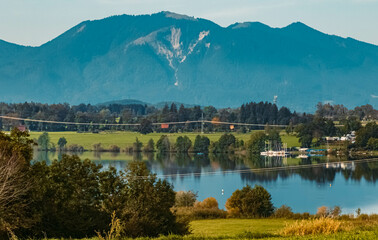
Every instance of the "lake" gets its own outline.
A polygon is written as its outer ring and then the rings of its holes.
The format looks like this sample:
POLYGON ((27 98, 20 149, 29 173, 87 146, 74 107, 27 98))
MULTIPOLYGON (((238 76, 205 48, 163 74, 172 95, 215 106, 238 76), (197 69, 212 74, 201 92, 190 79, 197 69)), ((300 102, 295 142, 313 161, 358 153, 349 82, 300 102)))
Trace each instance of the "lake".
MULTIPOLYGON (((284 204, 290 206, 294 212, 305 212, 316 213, 317 208, 321 206, 335 207, 339 205, 342 209, 342 213, 354 213, 358 207, 365 213, 378 213, 378 188, 376 184, 378 177, 378 158, 373 159, 350 161, 344 158, 316 156, 286 157, 288 158, 255 156, 245 157, 224 154, 216 155, 204 155, 168 154, 163 156, 158 154, 138 154, 85 152, 78 155, 82 158, 87 158, 106 167, 113 166, 120 170, 124 169, 130 161, 135 160, 145 161, 149 169, 159 177, 166 179, 173 184, 175 190, 191 190, 198 193, 198 201, 208 197, 215 197, 218 201, 220 208, 224 208, 225 203, 234 191, 248 184, 252 186, 256 184, 261 185, 271 193, 274 206, 278 207, 284 204)), ((50 162, 61 157, 58 153, 35 152, 34 160, 50 162)))

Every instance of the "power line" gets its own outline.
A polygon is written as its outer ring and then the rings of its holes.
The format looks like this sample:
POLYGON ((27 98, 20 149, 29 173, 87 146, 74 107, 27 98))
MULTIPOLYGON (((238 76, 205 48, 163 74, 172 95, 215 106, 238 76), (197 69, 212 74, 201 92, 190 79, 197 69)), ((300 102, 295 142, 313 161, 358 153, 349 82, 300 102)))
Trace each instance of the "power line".
MULTIPOLYGON (((142 124, 138 123, 91 123, 69 122, 56 121, 48 120, 43 120, 31 119, 15 117, 5 116, 0 116, 3 119, 16 120, 28 122, 32 122, 45 123, 55 124, 76 125, 82 125, 103 126, 139 126, 142 124)), ((211 121, 200 119, 202 120, 188 121, 166 122, 156 123, 152 123, 152 125, 162 125, 166 124, 171 125, 180 124, 201 123, 201 124, 206 123, 215 124, 215 125, 219 124, 226 125, 250 126, 254 126, 263 127, 268 125, 266 124, 259 124, 241 123, 227 122, 215 121, 211 121)), ((270 125, 268 126, 275 127, 286 127, 289 125, 270 125)))

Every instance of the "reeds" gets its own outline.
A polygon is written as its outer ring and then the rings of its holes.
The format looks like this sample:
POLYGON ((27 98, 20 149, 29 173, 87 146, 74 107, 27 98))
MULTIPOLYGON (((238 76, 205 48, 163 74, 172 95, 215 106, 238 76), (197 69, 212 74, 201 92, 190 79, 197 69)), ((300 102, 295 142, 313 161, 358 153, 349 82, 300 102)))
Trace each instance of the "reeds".
POLYGON ((302 236, 306 235, 325 234, 329 234, 336 233, 342 231, 348 231, 351 227, 345 223, 345 222, 329 218, 317 218, 319 219, 307 220, 297 221, 293 224, 287 225, 281 232, 282 235, 287 236, 302 236))

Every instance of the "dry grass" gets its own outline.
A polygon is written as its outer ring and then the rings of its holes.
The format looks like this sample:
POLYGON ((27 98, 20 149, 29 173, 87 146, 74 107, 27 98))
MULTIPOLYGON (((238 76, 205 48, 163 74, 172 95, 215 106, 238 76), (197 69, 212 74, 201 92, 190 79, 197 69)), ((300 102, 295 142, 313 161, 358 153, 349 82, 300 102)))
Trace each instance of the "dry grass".
POLYGON ((331 234, 343 231, 348 231, 352 230, 352 226, 346 222, 329 218, 318 218, 320 219, 307 220, 297 221, 293 224, 287 225, 281 232, 282 235, 287 236, 300 236, 320 234, 331 234))

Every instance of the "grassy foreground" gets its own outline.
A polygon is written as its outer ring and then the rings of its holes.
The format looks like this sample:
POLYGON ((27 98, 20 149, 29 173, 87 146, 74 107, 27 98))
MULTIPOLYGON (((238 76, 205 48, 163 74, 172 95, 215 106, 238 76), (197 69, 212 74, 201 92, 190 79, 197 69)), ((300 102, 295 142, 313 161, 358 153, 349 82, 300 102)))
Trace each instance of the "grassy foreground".
MULTIPOLYGON (((301 236, 282 236, 281 232, 287 224, 291 225, 296 224, 295 220, 281 219, 217 219, 213 220, 199 220, 191 222, 192 234, 184 236, 162 236, 158 238, 137 238, 140 239, 156 239, 165 240, 182 239, 186 240, 219 239, 285 239, 289 240, 294 239, 301 239, 305 240, 316 239, 326 240, 331 239, 361 239, 367 240, 374 239, 378 239, 378 225, 368 228, 357 228, 353 230, 331 234, 321 234, 301 236)), ((94 237, 89 240, 100 240, 102 239, 94 237)))
MULTIPOLYGON (((194 143, 195 138, 199 133, 187 132, 189 133, 152 133, 144 135, 137 132, 121 131, 117 131, 115 132, 86 133, 68 132, 48 132, 50 139, 51 143, 57 144, 60 137, 65 137, 68 142, 68 145, 75 144, 82 145, 85 149, 90 150, 93 148, 93 144, 101 143, 103 148, 108 148, 112 145, 116 145, 122 148, 133 145, 137 137, 144 145, 152 138, 156 143, 161 136, 162 135, 168 135, 170 142, 174 143, 179 136, 188 136, 194 143)), ((282 141, 288 144, 288 147, 299 146, 298 138, 294 136, 282 135, 282 141)), ((220 132, 218 133, 205 133, 204 135, 208 137, 212 141, 217 141, 224 133, 220 132)), ((235 131, 234 135, 237 139, 244 140, 245 142, 249 140, 251 133, 236 133, 235 131)), ((31 138, 37 139, 43 132, 30 132, 31 138)))

